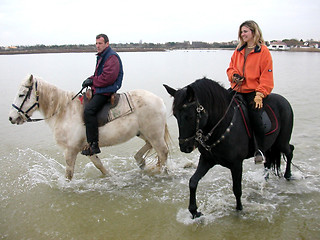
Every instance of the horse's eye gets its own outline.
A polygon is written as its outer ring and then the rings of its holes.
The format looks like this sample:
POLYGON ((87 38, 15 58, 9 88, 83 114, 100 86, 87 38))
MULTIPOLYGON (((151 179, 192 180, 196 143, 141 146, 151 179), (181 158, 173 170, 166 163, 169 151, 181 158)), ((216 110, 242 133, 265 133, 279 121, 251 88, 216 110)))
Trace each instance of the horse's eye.
POLYGON ((19 96, 20 98, 25 96, 25 94, 19 94, 19 96))

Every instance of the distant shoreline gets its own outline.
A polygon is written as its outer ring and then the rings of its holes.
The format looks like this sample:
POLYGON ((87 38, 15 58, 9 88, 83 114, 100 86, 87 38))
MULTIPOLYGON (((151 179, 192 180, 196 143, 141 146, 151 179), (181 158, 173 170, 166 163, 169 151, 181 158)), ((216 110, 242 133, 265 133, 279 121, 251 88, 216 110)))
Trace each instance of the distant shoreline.
MULTIPOLYGON (((320 52, 320 48, 290 48, 292 49, 286 51, 292 52, 320 52)), ((283 50, 277 50, 279 51, 283 51, 283 50)), ((271 50, 274 51, 276 50, 271 50)), ((284 50, 285 51, 287 50, 284 50)))
MULTIPOLYGON (((47 48, 49 49, 30 49, 26 50, 22 49, 16 50, 18 49, 6 50, 0 50, 0 55, 8 55, 27 54, 37 54, 56 53, 96 53, 96 50, 88 49, 82 49, 78 48, 74 49, 53 49, 47 48)), ((166 51, 165 49, 161 49, 139 48, 113 48, 115 51, 120 52, 153 52, 166 51)))
MULTIPOLYGON (((16 49, 4 50, 0 50, 0 55, 9 55, 30 54, 36 54, 57 53, 95 53, 96 51, 97 50, 83 48, 83 49, 79 48, 71 49, 53 49, 49 48, 47 49, 16 49)), ((234 48, 187 48, 175 49, 153 48, 114 48, 115 51, 120 52, 161 52, 173 50, 186 50, 184 51, 193 50, 234 50, 234 48)), ((270 50, 272 51, 293 52, 320 52, 320 48, 292 48, 289 50, 270 50)))

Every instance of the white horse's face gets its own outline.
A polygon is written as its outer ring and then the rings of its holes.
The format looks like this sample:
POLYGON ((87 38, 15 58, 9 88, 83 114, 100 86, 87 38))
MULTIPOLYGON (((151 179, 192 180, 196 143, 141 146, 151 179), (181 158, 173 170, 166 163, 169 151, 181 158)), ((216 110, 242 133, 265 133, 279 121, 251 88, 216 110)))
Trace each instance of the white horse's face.
POLYGON ((16 125, 22 124, 27 121, 29 120, 33 113, 38 107, 38 98, 36 93, 36 89, 35 82, 32 75, 30 75, 26 80, 22 81, 19 91, 18 91, 9 113, 9 121, 13 124, 18 124, 16 125))

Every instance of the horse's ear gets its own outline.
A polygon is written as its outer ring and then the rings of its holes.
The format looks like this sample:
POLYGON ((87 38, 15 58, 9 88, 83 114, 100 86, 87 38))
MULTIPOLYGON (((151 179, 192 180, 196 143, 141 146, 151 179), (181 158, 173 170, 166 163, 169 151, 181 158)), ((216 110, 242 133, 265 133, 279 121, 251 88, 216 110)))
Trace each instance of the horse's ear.
POLYGON ((173 98, 176 92, 176 90, 172 88, 165 84, 162 85, 166 88, 166 89, 169 94, 170 94, 173 98))
POLYGON ((189 86, 187 88, 187 98, 188 102, 193 102, 195 99, 195 94, 193 89, 189 86))
POLYGON ((28 79, 28 81, 30 84, 31 86, 33 83, 33 75, 31 73, 28 79))

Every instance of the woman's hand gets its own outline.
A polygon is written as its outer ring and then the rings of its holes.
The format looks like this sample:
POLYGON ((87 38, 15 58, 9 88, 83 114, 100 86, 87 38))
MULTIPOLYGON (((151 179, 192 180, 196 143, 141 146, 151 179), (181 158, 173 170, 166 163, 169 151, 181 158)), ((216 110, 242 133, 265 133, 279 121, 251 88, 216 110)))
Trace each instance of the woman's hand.
POLYGON ((237 84, 239 84, 243 82, 244 81, 244 77, 243 77, 238 74, 233 74, 232 79, 233 82, 237 84))
POLYGON ((260 92, 256 92, 256 95, 254 99, 255 104, 255 108, 261 109, 263 106, 263 101, 264 95, 260 92))

